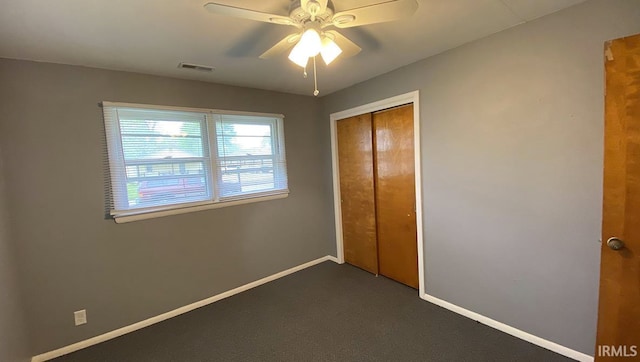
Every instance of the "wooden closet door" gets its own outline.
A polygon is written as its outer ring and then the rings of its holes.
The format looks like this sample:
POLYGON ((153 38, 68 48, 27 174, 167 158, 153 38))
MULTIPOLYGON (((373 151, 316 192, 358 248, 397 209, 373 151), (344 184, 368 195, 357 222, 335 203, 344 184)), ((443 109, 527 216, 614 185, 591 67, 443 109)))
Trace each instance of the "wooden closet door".
POLYGON ((371 114, 366 114, 337 121, 337 129, 340 187, 344 254, 346 262, 361 268, 374 274, 378 274, 374 185, 374 170, 372 124, 371 114))
POLYGON ((414 152, 413 115, 413 105, 408 105, 378 112, 373 114, 374 143, 375 151, 375 193, 379 273, 414 288, 418 288, 417 232, 415 206, 415 175, 414 152))

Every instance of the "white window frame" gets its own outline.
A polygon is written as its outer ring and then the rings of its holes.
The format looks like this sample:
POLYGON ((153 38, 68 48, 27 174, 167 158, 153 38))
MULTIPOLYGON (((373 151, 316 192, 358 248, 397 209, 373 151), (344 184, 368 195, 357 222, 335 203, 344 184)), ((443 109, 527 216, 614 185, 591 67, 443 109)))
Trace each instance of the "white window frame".
POLYGON ((283 122, 284 115, 278 114, 181 107, 165 106, 104 101, 103 104, 109 169, 111 185, 107 191, 112 203, 109 213, 117 223, 122 223, 225 207, 264 201, 286 198, 289 193, 287 175, 283 122), (120 121, 116 114, 115 120, 111 120, 112 126, 107 128, 107 119, 114 116, 107 114, 107 108, 136 108, 155 111, 176 111, 200 113, 206 116, 205 128, 202 135, 205 149, 209 154, 204 154, 202 158, 208 162, 205 172, 210 195, 207 200, 141 208, 129 208, 128 200, 121 195, 126 195, 126 170, 120 128, 120 121), (217 167, 218 154, 216 124, 221 117, 227 115, 266 117, 271 120, 264 122, 245 122, 249 124, 270 124, 272 135, 274 182, 281 181, 277 189, 260 192, 221 197, 219 184, 223 181, 217 167), (281 171, 285 179, 275 177, 277 171, 281 171))

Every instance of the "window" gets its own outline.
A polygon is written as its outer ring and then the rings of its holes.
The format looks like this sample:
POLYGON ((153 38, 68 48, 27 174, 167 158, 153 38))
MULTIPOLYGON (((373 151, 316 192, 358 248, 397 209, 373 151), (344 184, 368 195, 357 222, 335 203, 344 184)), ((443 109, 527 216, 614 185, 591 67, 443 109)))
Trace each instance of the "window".
POLYGON ((111 181, 109 192, 111 196, 110 214, 119 222, 123 222, 158 216, 283 197, 288 194, 283 131, 283 115, 277 115, 139 105, 103 102, 103 107, 111 181))

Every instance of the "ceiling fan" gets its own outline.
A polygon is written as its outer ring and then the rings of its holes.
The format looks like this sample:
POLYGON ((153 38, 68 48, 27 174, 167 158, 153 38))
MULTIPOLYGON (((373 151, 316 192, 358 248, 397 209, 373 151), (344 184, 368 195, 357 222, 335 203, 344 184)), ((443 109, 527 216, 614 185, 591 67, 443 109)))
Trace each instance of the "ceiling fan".
POLYGON ((204 5, 207 10, 213 13, 281 25, 291 26, 297 28, 293 33, 287 36, 261 55, 260 58, 265 59, 271 58, 292 49, 288 57, 291 61, 305 69, 304 73, 306 78, 306 69, 309 59, 313 59, 315 88, 314 95, 318 95, 315 60, 319 53, 327 66, 341 54, 345 57, 350 57, 359 53, 363 49, 333 28, 348 28, 396 20, 412 15, 418 7, 416 0, 389 0, 348 10, 337 12, 331 0, 291 0, 288 16, 273 14, 211 2, 204 5))

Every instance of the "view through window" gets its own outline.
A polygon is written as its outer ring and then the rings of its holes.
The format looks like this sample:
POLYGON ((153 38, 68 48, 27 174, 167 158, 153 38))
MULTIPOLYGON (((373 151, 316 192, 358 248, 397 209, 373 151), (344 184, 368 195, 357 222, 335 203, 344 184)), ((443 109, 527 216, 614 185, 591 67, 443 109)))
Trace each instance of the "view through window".
POLYGON ((173 207, 184 207, 288 193, 282 122, 282 116, 230 113, 208 110, 158 109, 103 102, 111 179, 111 214, 115 216, 132 212, 150 212, 173 207))

